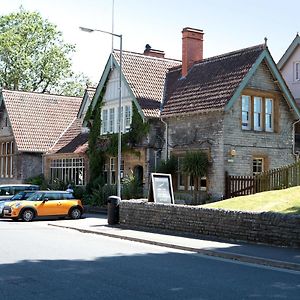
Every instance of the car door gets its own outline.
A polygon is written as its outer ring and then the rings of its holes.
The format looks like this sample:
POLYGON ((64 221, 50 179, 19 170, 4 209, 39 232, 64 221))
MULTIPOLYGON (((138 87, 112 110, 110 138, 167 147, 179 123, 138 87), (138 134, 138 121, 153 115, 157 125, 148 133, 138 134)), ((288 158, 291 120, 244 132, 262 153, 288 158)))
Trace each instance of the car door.
POLYGON ((45 192, 41 200, 38 205, 37 209, 39 217, 40 216, 49 216, 58 215, 60 214, 59 203, 59 198, 58 200, 59 195, 58 193, 50 192, 45 192))
POLYGON ((61 198, 59 202, 59 207, 61 216, 62 215, 67 215, 71 206, 71 202, 74 197, 73 197, 71 193, 61 193, 61 198))

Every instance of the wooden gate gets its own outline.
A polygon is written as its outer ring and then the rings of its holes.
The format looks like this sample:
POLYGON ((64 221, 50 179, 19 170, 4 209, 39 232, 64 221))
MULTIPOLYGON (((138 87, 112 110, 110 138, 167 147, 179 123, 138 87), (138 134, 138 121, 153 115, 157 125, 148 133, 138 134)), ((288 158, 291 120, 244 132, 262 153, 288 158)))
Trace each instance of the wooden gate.
POLYGON ((256 192, 255 185, 255 181, 254 176, 235 176, 229 175, 226 171, 225 176, 225 199, 238 196, 254 194, 256 192))

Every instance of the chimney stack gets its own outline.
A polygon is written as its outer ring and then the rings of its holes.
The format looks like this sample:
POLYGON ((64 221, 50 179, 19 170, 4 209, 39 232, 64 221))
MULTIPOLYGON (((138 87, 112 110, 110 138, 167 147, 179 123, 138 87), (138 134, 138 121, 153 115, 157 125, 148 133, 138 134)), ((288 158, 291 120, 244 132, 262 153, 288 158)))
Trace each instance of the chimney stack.
POLYGON ((182 77, 186 77, 187 73, 194 63, 195 62, 203 59, 203 37, 204 33, 203 30, 195 29, 188 27, 187 27, 182 30, 182 77))
POLYGON ((160 58, 164 58, 165 54, 164 51, 152 49, 150 45, 148 44, 146 44, 144 52, 144 55, 147 56, 155 57, 160 58))

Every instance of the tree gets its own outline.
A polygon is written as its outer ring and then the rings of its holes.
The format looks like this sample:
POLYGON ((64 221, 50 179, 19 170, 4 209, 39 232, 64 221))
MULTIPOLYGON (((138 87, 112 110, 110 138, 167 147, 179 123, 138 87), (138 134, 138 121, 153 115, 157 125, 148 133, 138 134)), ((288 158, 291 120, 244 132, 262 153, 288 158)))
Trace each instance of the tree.
POLYGON ((83 93, 86 78, 74 74, 71 69, 72 64, 70 55, 75 51, 75 46, 64 42, 62 38, 62 34, 55 25, 42 18, 38 12, 32 12, 26 11, 21 7, 17 13, 13 13, 6 15, 0 17, 0 86, 7 89, 18 90, 43 92, 55 92, 59 94, 65 93, 70 94, 70 88, 66 88, 66 82, 69 82, 68 87, 70 87, 70 82, 76 86, 73 95, 83 93), (83 87, 78 91, 78 85, 83 87))
MULTIPOLYGON (((200 151, 196 151, 198 152, 187 152, 183 158, 182 169, 184 172, 192 177, 194 182, 195 190, 198 191, 198 185, 199 179, 207 174, 208 166, 209 162, 207 153, 200 151)), ((196 198, 196 194, 194 192, 194 198, 196 198)))

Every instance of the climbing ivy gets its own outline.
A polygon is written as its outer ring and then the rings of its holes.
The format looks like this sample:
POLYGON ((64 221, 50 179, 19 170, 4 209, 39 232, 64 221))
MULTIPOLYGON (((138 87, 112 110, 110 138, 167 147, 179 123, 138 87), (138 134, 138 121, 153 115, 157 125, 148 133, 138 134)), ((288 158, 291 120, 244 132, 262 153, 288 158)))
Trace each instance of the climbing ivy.
MULTIPOLYGON (((100 135, 101 129, 101 112, 103 105, 103 97, 105 93, 105 87, 104 87, 93 110, 89 108, 86 114, 85 120, 89 125, 90 129, 89 140, 89 149, 88 153, 89 157, 90 177, 90 181, 89 186, 90 190, 104 184, 104 181, 102 177, 102 171, 107 156, 117 156, 118 152, 118 133, 110 134, 103 136, 100 135)), ((132 149, 140 144, 149 131, 149 126, 148 122, 144 122, 137 109, 136 105, 133 102, 132 109, 132 123, 129 132, 122 134, 122 146, 121 144, 122 153, 129 152, 139 155, 139 152, 132 149)))

